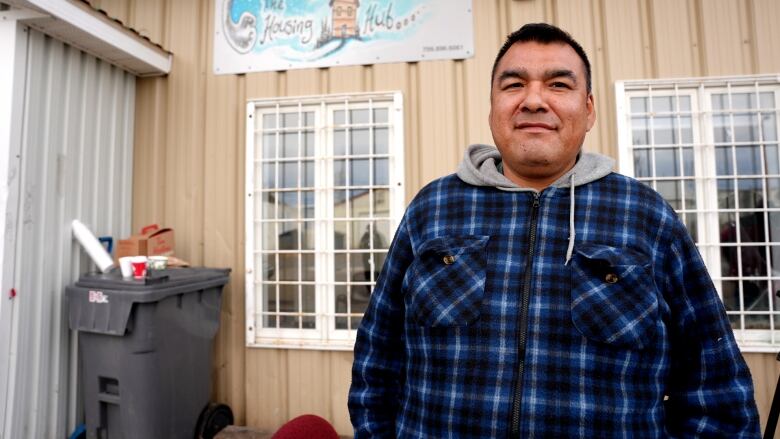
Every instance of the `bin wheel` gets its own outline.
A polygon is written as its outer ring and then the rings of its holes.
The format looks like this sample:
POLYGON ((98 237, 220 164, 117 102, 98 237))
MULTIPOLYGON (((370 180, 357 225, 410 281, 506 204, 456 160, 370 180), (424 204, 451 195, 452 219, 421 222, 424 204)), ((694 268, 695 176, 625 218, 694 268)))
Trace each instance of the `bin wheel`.
POLYGON ((234 417, 231 408, 225 404, 209 403, 202 412, 199 418, 196 431, 195 439, 212 439, 223 429, 234 422, 234 417))

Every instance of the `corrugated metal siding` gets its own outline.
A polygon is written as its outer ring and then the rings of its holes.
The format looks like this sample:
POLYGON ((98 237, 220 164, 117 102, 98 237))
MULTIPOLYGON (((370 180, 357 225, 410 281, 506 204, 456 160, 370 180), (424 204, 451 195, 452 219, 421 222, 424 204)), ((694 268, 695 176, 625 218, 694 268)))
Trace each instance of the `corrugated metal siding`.
POLYGON ((31 30, 29 34, 25 99, 23 122, 19 217, 16 223, 16 251, 14 285, 18 292, 13 308, 11 361, 8 390, 3 437, 18 439, 61 438, 69 434, 75 420, 76 374, 74 367, 77 341, 68 328, 64 288, 81 274, 95 267, 71 236, 70 224, 73 219, 81 219, 97 235, 126 236, 130 231, 132 182, 131 178, 135 90, 135 77, 74 48, 31 30))
MULTIPOLYGON (((350 434, 346 402, 351 354, 340 352, 307 352, 244 348, 243 235, 241 190, 243 179, 243 105, 248 99, 328 93, 399 90, 404 94, 407 201, 427 182, 453 171, 467 143, 493 143, 486 121, 489 110, 489 72, 495 53, 507 33, 526 22, 548 21, 566 28, 586 47, 593 65, 598 121, 586 140, 586 149, 617 157, 613 82, 617 80, 666 77, 768 73, 780 71, 780 35, 774 23, 780 21, 780 4, 772 0, 473 0, 475 56, 467 60, 387 64, 214 77, 211 71, 213 2, 131 0, 91 1, 174 52, 174 66, 169 78, 139 80, 135 154, 138 165, 135 170, 134 228, 150 222, 161 222, 176 229, 178 254, 194 263, 233 267, 232 281, 224 296, 223 313, 215 361, 215 399, 231 403, 239 422, 272 430, 296 414, 313 411, 330 419, 341 433, 350 434), (318 364, 317 368, 302 370, 300 364, 318 364)), ((754 374, 762 416, 768 409, 767 389, 773 389, 776 377, 767 372, 754 374)), ((750 366, 764 371, 774 367, 772 355, 749 354, 750 366)))

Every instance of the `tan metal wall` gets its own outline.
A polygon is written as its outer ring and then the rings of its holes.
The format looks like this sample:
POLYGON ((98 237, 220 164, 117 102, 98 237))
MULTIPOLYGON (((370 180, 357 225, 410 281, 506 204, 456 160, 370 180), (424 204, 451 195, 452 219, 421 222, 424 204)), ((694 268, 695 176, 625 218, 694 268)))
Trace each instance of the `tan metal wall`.
MULTIPOLYGON (((586 149, 617 156, 613 84, 615 80, 629 79, 780 72, 780 31, 774 24, 780 21, 780 3, 775 0, 473 0, 476 57, 463 61, 437 61, 224 76, 212 75, 213 2, 184 0, 92 0, 93 4, 102 8, 175 54, 171 76, 137 81, 133 218, 134 229, 151 221, 176 228, 178 255, 196 264, 231 267, 234 271, 225 297, 214 367, 215 398, 230 403, 241 423, 272 429, 299 413, 317 413, 331 420, 342 434, 351 432, 345 407, 351 363, 350 353, 244 348, 243 231, 243 106, 247 99, 343 92, 401 90, 405 96, 407 199, 428 181, 453 171, 467 143, 492 141, 487 124, 490 65, 505 35, 527 21, 550 21, 570 31, 592 56, 598 123, 586 140, 586 149)), ((766 413, 779 369, 770 354, 748 354, 763 417, 766 413)))

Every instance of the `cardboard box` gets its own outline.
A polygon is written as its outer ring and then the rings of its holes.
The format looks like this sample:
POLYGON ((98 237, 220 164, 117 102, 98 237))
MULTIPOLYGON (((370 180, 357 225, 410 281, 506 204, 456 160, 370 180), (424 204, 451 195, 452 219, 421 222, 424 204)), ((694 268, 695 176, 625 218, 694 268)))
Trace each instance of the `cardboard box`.
POLYGON ((117 261, 120 257, 141 255, 146 256, 158 255, 171 256, 174 252, 174 233, 172 229, 168 228, 160 228, 157 224, 153 224, 143 227, 140 234, 134 235, 127 239, 123 239, 118 241, 115 254, 117 261))

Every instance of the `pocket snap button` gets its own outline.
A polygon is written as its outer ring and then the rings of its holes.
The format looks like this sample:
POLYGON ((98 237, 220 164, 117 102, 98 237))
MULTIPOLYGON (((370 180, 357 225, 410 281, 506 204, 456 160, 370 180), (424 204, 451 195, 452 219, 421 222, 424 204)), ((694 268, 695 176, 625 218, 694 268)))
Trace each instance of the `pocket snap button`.
POLYGON ((608 273, 605 278, 605 281, 608 283, 613 284, 617 282, 618 280, 618 276, 614 273, 608 273))
POLYGON ((453 264, 455 261, 455 257, 451 255, 446 255, 448 256, 444 256, 443 259, 444 264, 449 265, 453 264))

